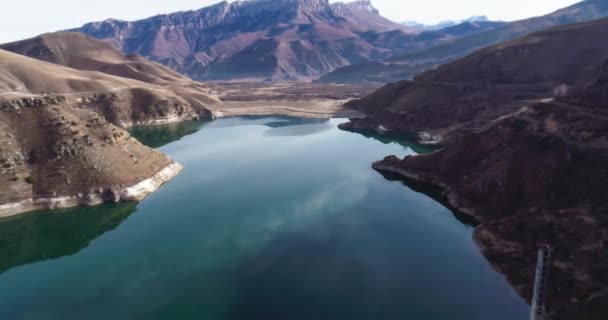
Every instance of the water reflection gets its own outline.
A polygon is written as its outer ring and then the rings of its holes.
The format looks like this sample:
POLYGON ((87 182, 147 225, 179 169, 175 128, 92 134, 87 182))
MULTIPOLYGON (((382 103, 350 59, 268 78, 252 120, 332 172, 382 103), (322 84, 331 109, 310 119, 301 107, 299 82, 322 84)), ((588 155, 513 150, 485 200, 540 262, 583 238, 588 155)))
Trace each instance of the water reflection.
POLYGON ((135 127, 130 130, 131 135, 143 144, 152 148, 159 148, 172 142, 177 141, 186 136, 196 133, 204 126, 206 122, 200 121, 186 121, 182 122, 150 126, 143 126, 135 127))
POLYGON ((431 146, 427 145, 421 145, 415 142, 415 138, 406 134, 402 133, 394 132, 383 132, 381 133, 377 131, 368 129, 358 129, 354 130, 344 130, 350 132, 357 133, 367 138, 376 140, 384 144, 391 144, 396 143, 405 147, 409 148, 418 154, 423 154, 432 152, 438 149, 438 147, 431 146))
POLYGON ((0 270, 1 274, 13 268, 32 263, 75 254, 87 247, 89 243, 103 234, 116 228, 123 222, 135 211, 136 204, 121 204, 100 206, 93 208, 83 208, 26 214, 13 219, 0 221, 0 270))
POLYGON ((320 124, 328 124, 330 123, 329 119, 318 119, 296 118, 278 118, 282 120, 276 121, 271 121, 264 124, 266 126, 273 128, 279 128, 283 127, 303 125, 320 124))
POLYGON ((406 187, 414 191, 425 195, 440 203, 445 207, 450 210, 457 219, 457 220, 466 225, 476 226, 480 223, 473 217, 460 211, 456 208, 452 206, 443 194, 443 189, 437 186, 424 183, 390 172, 382 171, 378 171, 382 176, 389 181, 397 181, 402 183, 406 187))
POLYGON ((271 129, 264 134, 268 136, 280 136, 284 137, 295 136, 303 136, 316 134, 333 129, 333 127, 328 119, 317 119, 295 118, 285 118, 278 121, 272 121, 263 124, 271 129))

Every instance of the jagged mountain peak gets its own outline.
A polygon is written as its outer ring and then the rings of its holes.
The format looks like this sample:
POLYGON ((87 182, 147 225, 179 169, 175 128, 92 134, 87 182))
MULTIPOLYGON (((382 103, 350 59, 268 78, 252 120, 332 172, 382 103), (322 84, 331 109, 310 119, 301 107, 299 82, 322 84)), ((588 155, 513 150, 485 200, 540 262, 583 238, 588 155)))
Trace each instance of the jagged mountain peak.
POLYGON ((371 14, 380 15, 379 9, 375 8, 370 0, 359 0, 351 2, 344 3, 346 2, 341 2, 335 3, 331 5, 333 10, 338 14, 342 15, 347 13, 352 14, 353 11, 363 12, 371 14))
POLYGON ((300 10, 309 12, 324 11, 330 8, 329 0, 244 0, 231 3, 236 6, 256 6, 266 8, 272 7, 290 10, 300 10))

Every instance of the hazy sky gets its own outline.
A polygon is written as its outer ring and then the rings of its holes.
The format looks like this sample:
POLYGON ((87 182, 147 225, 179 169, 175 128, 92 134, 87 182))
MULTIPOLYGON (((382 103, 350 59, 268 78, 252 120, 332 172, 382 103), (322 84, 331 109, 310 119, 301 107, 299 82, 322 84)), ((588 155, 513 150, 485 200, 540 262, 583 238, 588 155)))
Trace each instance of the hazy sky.
MULTIPOLYGON (((3 4, 0 13, 0 43, 32 37, 41 33, 60 30, 74 27, 78 27, 87 22, 103 20, 107 18, 113 18, 131 20, 143 18, 161 13, 166 13, 200 8, 220 1, 214 0, 56 0, 16 0, 3 4)), ((515 20, 548 13, 560 8, 581 1, 579 0, 372 0, 373 4, 379 9, 384 16, 396 21, 413 20, 426 23, 434 23, 442 20, 466 18, 475 15, 488 15, 491 19, 506 20, 515 20)))

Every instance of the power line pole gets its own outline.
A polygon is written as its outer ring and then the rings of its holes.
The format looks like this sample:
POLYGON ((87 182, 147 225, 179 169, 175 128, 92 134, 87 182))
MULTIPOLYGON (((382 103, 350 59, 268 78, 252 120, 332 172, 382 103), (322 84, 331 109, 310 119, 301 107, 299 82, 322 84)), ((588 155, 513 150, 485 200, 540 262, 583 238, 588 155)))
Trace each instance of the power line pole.
POLYGON ((540 244, 539 246, 533 294, 531 306, 530 320, 544 320, 545 314, 545 296, 548 277, 548 268, 552 250, 549 244, 540 244))

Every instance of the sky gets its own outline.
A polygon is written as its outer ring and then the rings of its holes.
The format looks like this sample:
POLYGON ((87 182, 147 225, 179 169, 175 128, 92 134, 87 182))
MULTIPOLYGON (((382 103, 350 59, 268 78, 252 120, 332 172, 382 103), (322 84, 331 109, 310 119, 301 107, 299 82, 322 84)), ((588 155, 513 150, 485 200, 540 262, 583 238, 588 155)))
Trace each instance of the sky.
MULTIPOLYGON (((42 33, 78 27, 85 23, 113 18, 125 20, 136 20, 163 13, 196 9, 220 2, 220 0, 63 0, 18 0, 3 4, 0 13, 0 44, 32 37, 42 33)), ((445 20, 463 19, 476 15, 486 15, 495 20, 511 21, 545 14, 580 1, 581 0, 371 0, 385 17, 398 22, 409 20, 430 24, 445 20)))

